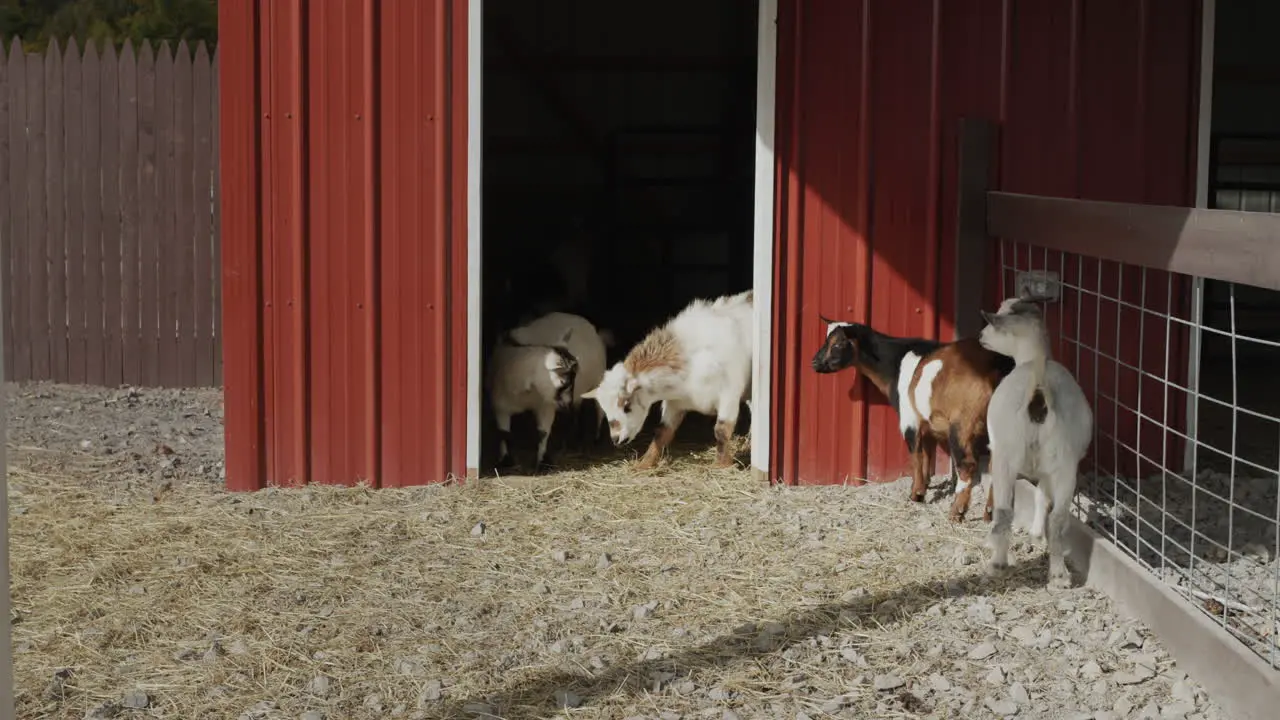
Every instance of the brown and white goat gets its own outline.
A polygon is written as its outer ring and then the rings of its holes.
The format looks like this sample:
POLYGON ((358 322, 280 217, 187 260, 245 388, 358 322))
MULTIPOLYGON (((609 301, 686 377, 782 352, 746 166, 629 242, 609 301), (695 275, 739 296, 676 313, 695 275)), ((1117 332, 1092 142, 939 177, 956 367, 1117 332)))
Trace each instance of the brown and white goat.
MULTIPOLYGON (((827 325, 826 339, 811 361, 815 372, 827 374, 854 367, 886 397, 899 416, 899 428, 912 456, 912 502, 923 502, 935 462, 937 443, 945 443, 952 460, 956 493, 949 513, 953 522, 962 521, 969 505, 972 485, 978 478, 979 457, 987 455, 986 411, 994 388, 1015 366, 1011 359, 983 347, 975 337, 948 343, 886 335, 864 324, 837 322, 822 318, 827 325)), ((990 521, 990 498, 984 520, 990 521)))
POLYGON ((655 468, 688 411, 715 416, 716 466, 725 467, 733 465, 732 437, 742 401, 751 399, 751 374, 754 333, 752 290, 732 295, 721 296, 713 301, 696 299, 666 323, 654 329, 619 362, 606 372, 598 386, 581 396, 595 399, 605 413, 614 444, 620 446, 630 443, 639 434, 654 402, 661 402, 661 420, 648 449, 637 465, 638 470, 655 468))

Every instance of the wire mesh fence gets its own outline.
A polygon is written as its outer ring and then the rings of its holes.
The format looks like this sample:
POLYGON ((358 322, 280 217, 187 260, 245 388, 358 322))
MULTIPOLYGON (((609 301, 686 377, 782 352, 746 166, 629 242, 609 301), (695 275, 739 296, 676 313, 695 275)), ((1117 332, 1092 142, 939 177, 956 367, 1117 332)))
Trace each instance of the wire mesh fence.
POLYGON ((1045 306, 1056 359, 1072 371, 1093 406, 1096 435, 1083 465, 1074 511, 1083 521, 1169 585, 1276 668, 1280 668, 1280 510, 1280 384, 1272 379, 1280 368, 1280 339, 1274 331, 1275 292, 1049 250, 1025 243, 1005 241, 1000 244, 1000 297, 1014 296, 1024 284, 1037 283, 1036 290, 1059 288, 1058 298, 1045 306))

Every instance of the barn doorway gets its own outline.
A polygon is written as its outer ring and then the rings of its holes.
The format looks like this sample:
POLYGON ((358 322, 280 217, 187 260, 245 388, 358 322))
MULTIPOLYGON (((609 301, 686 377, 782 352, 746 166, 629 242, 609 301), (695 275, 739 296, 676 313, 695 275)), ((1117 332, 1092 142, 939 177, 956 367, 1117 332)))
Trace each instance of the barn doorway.
MULTIPOLYGON (((485 363, 500 332, 551 309, 583 315, 615 337, 608 362, 619 360, 643 335, 697 297, 711 297, 752 288, 756 245, 757 80, 760 2, 727 0, 609 3, 580 0, 540 1, 482 0, 482 110, 480 354, 485 363)), ((480 380, 480 474, 491 474, 497 455, 496 431, 482 374, 480 380)), ((690 414, 676 440, 712 442, 711 419, 690 414)), ((605 438, 591 458, 606 459, 643 450, 649 439, 642 435, 629 449, 614 451, 605 438)), ((533 419, 518 417, 512 429, 521 448, 531 448, 533 419)), ((553 448, 563 442, 561 415, 551 440, 553 448)), ((522 469, 531 464, 531 450, 515 453, 522 469)), ((738 426, 741 434, 750 426, 745 407, 738 426)), ((646 427, 656 424, 656 406, 646 427)))

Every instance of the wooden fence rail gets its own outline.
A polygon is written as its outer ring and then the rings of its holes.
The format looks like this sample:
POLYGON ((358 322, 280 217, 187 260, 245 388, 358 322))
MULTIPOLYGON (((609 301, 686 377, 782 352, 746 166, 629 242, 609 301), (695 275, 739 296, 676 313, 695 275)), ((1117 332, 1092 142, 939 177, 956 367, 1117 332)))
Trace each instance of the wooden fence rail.
POLYGON ((203 43, 115 48, 78 47, 73 39, 64 49, 55 44, 39 55, 24 53, 18 40, 0 48, 0 270, 3 274, 4 378, 16 382, 42 380, 99 385, 212 386, 221 384, 218 205, 217 62, 203 43))

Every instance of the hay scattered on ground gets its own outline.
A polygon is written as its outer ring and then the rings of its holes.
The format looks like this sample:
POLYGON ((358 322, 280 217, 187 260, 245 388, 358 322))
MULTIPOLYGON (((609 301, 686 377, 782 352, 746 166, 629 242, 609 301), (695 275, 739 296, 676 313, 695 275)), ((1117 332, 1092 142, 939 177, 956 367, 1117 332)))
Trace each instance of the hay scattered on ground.
POLYGON ((599 718, 988 717, 1013 710, 1025 717, 1069 717, 1078 710, 1185 710, 1189 717, 1224 717, 1140 626, 1117 617, 1106 599, 1086 589, 1049 593, 1039 550, 1019 542, 1015 571, 998 581, 982 577, 984 524, 973 521, 957 528, 945 520, 946 504, 909 505, 906 487, 769 489, 752 482, 744 470, 710 470, 711 450, 677 459, 653 477, 639 477, 621 463, 538 478, 510 478, 404 490, 313 488, 232 495, 175 471, 169 479, 138 481, 138 464, 162 460, 19 443, 10 447, 11 532, 19 717, 32 718, 107 717, 121 708, 134 717, 197 718, 566 717, 599 718))

